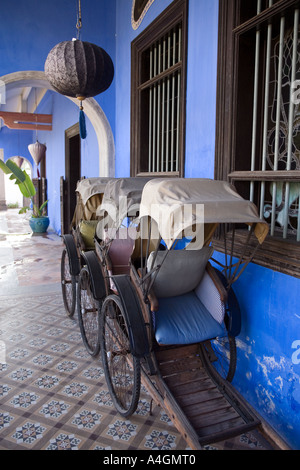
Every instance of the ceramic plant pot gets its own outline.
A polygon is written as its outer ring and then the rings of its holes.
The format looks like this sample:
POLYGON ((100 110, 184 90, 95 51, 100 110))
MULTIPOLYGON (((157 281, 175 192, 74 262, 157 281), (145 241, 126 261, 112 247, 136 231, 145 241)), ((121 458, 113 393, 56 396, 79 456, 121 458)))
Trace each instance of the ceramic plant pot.
POLYGON ((31 217, 29 220, 29 224, 34 234, 35 233, 42 233, 46 232, 49 225, 50 221, 48 216, 42 216, 44 217, 36 218, 31 217))

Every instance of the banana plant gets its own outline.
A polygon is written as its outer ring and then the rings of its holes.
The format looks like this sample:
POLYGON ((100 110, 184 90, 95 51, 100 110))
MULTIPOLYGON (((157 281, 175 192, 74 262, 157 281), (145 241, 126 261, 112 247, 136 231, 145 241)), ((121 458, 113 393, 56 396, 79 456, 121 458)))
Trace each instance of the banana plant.
MULTIPOLYGON (((10 180, 15 181, 15 184, 17 184, 22 194, 26 198, 30 198, 32 205, 32 217, 37 218, 43 216, 43 211, 48 202, 48 200, 43 203, 39 208, 34 204, 33 199, 36 193, 36 190, 32 181, 28 174, 23 170, 21 170, 12 160, 8 160, 5 164, 0 158, 0 168, 5 174, 10 175, 10 180)), ((31 208, 28 207, 23 207, 18 213, 24 213, 31 208)))

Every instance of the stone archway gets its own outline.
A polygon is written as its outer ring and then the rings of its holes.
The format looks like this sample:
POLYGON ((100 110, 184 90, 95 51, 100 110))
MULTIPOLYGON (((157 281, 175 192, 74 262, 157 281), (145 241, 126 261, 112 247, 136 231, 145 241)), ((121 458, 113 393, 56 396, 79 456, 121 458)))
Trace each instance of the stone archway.
MULTIPOLYGON (((94 98, 89 98, 85 100, 84 107, 85 114, 89 119, 94 128, 97 137, 99 153, 99 176, 109 176, 114 177, 115 173, 115 151, 113 135, 108 121, 101 107, 94 98)), ((46 78, 44 72, 40 71, 21 71, 5 75, 0 78, 0 82, 4 84, 7 91, 11 88, 18 86, 19 87, 33 86, 45 88, 54 91, 46 78)), ((79 107, 79 101, 73 98, 65 97, 72 101, 79 107)))

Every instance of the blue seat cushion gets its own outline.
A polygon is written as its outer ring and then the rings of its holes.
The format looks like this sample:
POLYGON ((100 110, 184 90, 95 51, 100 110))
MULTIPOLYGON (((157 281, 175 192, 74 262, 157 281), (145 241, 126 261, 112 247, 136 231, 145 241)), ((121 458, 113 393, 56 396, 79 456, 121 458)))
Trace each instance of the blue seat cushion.
POLYGON ((224 336, 225 332, 225 326, 218 323, 211 315, 206 308, 193 291, 179 296, 159 299, 159 310, 155 313, 154 324, 156 342, 161 345, 180 345, 197 343, 220 336, 224 336))

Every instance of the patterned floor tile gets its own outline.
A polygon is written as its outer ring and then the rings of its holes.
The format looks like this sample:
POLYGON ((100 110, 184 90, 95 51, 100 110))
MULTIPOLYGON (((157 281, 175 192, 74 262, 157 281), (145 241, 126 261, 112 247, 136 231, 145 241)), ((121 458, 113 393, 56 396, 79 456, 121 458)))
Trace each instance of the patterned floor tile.
POLYGON ((3 328, 0 332, 0 340, 5 346, 5 360, 1 361, 0 410, 0 449, 45 449, 49 450, 66 449, 127 449, 186 448, 186 443, 166 419, 162 419, 160 408, 156 409, 156 416, 150 416, 150 398, 143 388, 137 411, 131 419, 123 419, 117 414, 106 386, 105 377, 100 358, 91 358, 83 345, 76 317, 69 319, 64 312, 61 294, 56 292, 52 295, 34 296, 15 298, 14 303, 5 298, 0 308, 0 324, 3 328))
MULTIPOLYGON (((50 231, 42 236, 33 237, 28 228, 28 221, 20 217, 16 211, 0 212, 0 218, 7 221, 7 234, 0 242, 0 247, 9 247, 13 256, 9 264, 0 266, 0 450, 138 450, 187 450, 187 444, 175 428, 166 413, 153 404, 143 385, 137 411, 130 419, 124 419, 116 412, 107 387, 100 358, 91 358, 83 345, 76 315, 72 319, 65 316, 60 287, 60 262, 62 250, 62 239, 50 231), (14 236, 16 222, 21 235, 14 236)), ((203 447, 205 450, 242 449, 251 450, 264 448, 259 433, 249 432, 234 439, 203 447)))

